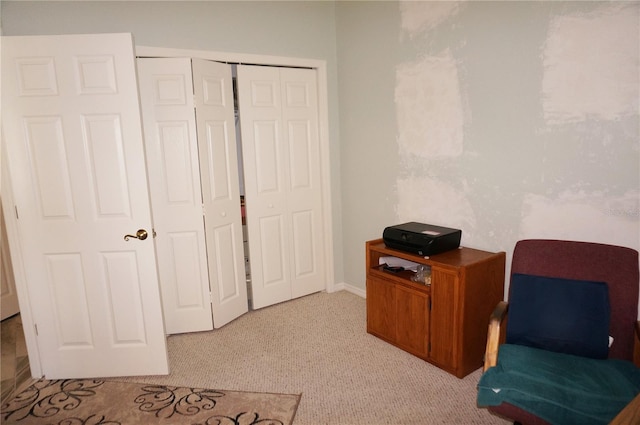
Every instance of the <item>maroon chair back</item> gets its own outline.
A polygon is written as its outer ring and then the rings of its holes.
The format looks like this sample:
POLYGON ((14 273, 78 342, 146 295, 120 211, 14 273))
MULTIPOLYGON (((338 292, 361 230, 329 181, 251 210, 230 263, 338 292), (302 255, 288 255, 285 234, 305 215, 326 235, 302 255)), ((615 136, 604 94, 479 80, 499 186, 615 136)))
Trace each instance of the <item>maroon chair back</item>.
POLYGON ((638 252, 632 249, 618 246, 595 243, 554 240, 523 240, 516 243, 513 255, 511 274, 518 273, 581 280, 602 281, 608 284, 611 310, 610 325, 610 335, 615 339, 609 350, 609 357, 632 361, 633 357, 634 329, 638 314, 638 302, 640 279, 638 252))

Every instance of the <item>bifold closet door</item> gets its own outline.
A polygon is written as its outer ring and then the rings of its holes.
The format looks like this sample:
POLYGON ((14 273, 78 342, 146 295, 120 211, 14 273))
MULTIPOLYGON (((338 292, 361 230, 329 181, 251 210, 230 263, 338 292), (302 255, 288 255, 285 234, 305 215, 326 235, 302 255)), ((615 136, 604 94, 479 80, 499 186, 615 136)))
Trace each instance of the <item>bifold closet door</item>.
POLYGON ((229 65, 186 58, 138 58, 138 65, 148 164, 153 217, 166 329, 169 334, 209 330, 220 327, 248 311, 244 265, 235 137, 231 70, 229 65))
POLYGON ((138 58, 137 63, 140 94, 145 137, 146 153, 153 221, 156 234, 154 238, 162 296, 166 332, 170 334, 209 330, 213 329, 212 312, 207 265, 196 126, 192 82, 191 62, 189 58, 138 58))
POLYGON ((244 252, 236 134, 231 65, 197 59, 192 59, 194 90, 196 109, 196 122, 201 170, 202 196, 205 215, 205 225, 214 327, 219 328, 248 311, 247 287, 244 260, 244 252))
POLYGON ((318 108, 316 70, 239 65, 237 70, 248 234, 254 308, 260 308, 325 289, 321 176, 318 125, 318 108))

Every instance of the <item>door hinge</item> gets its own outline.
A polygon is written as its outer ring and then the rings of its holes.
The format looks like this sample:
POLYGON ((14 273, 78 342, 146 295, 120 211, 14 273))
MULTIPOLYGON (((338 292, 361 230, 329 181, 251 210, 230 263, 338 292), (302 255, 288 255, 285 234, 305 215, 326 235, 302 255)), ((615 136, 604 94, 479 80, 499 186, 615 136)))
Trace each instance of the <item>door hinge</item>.
POLYGON ((34 327, 36 336, 40 335, 38 333, 38 331, 37 324, 34 324, 34 327))
POLYGON ((17 210, 17 205, 14 205, 15 212, 16 216, 16 219, 19 219, 18 208, 17 210))

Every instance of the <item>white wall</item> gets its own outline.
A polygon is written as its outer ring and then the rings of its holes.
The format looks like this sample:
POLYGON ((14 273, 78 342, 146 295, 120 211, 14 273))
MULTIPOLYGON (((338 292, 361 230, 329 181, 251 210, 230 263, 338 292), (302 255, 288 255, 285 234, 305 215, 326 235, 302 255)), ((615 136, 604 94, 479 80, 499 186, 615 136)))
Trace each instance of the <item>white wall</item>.
POLYGON ((639 54, 640 2, 469 2, 336 2, 339 79, 345 281, 364 286, 364 241, 381 237, 384 227, 410 220, 463 229, 463 245, 492 251, 505 250, 510 258, 516 240, 527 238, 552 238, 604 242, 640 249, 639 54))

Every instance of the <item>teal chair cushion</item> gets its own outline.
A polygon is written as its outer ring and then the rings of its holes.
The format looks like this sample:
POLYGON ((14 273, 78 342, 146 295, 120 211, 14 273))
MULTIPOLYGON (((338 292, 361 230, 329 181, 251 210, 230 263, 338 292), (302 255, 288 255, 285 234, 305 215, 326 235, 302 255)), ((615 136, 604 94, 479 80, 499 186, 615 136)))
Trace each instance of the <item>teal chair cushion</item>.
POLYGON ((608 424, 640 391, 640 369, 628 361, 613 359, 595 359, 548 351, 530 347, 508 344, 502 344, 499 349, 497 365, 483 374, 478 385, 478 397, 477 401, 479 406, 496 406, 506 402, 530 412, 553 424, 560 425, 564 424, 573 425, 608 424))

